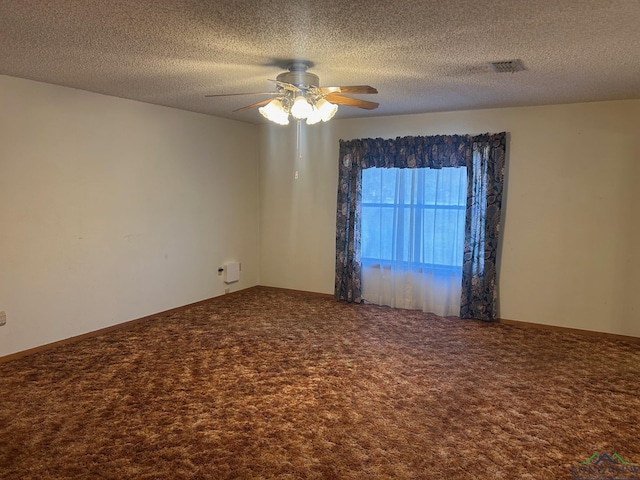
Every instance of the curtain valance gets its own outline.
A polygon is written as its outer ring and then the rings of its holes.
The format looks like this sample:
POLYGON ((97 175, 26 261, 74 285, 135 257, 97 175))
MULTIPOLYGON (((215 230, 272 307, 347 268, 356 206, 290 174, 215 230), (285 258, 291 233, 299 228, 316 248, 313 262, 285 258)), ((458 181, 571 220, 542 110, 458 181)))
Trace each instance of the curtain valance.
POLYGON ((395 139, 369 138, 346 141, 340 140, 340 158, 344 159, 346 155, 361 169, 374 167, 383 168, 437 168, 465 166, 471 153, 471 137, 462 135, 442 135, 438 136, 415 136, 399 137, 395 139))

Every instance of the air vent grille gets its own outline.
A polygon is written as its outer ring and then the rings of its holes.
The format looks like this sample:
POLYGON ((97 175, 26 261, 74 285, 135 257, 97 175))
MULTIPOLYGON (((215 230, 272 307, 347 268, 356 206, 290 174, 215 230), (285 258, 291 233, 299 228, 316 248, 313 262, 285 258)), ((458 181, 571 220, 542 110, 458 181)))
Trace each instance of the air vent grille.
POLYGON ((506 61, 502 61, 490 62, 489 64, 493 71, 497 73, 513 73, 525 70, 524 66, 521 60, 510 60, 506 61))

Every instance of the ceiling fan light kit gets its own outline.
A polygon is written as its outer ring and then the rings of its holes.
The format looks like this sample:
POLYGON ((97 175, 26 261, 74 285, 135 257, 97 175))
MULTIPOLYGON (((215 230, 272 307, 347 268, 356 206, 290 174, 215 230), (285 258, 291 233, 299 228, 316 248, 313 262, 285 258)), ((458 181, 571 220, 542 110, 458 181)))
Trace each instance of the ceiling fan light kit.
MULTIPOLYGON (((257 107, 260 113, 268 120, 281 125, 289 125, 289 115, 298 121, 305 120, 308 125, 329 121, 336 113, 339 105, 343 105, 371 110, 378 107, 378 103, 361 100, 341 95, 342 94, 373 94, 378 93, 376 89, 366 85, 335 87, 319 87, 319 76, 307 71, 310 63, 298 61, 291 64, 287 72, 279 74, 274 82, 276 86, 276 92, 263 92, 259 94, 276 95, 273 100, 265 100, 234 110, 239 111, 257 107)), ((223 94, 219 95, 206 95, 210 97, 232 95, 243 95, 241 94, 223 94)))
POLYGON ((266 105, 257 109, 264 117, 273 122, 282 125, 289 125, 289 114, 296 120, 306 120, 307 124, 312 125, 322 121, 327 122, 334 116, 338 109, 338 105, 333 104, 327 101, 323 98, 316 100, 303 94, 295 97, 292 102, 290 95, 282 98, 277 98, 271 101, 266 105))

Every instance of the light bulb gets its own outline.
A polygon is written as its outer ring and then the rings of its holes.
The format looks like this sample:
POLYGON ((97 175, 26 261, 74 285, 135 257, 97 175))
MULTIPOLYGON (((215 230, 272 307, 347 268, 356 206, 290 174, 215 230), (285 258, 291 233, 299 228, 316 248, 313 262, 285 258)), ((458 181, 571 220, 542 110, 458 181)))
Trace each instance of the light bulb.
POLYGON ((312 111, 313 108, 305 96, 297 96, 294 101, 291 107, 291 114, 294 118, 299 119, 306 119, 312 111))
POLYGON ((338 106, 327 101, 323 98, 322 98, 316 102, 316 107, 319 111, 321 115, 322 121, 326 122, 330 120, 334 116, 338 109, 338 106))

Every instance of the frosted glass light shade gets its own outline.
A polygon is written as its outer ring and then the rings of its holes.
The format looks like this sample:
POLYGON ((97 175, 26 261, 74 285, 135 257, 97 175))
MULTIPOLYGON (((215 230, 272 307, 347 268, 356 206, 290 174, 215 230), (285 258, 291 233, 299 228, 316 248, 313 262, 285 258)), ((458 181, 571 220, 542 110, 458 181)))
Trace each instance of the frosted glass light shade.
POLYGON ((313 108, 305 96, 299 96, 295 98, 295 99, 291 108, 291 114, 294 118, 299 119, 306 119, 311 113, 313 108))
POLYGON ((312 109, 311 113, 307 116, 306 122, 308 125, 312 125, 317 123, 321 121, 322 119, 321 112, 314 106, 312 109))
POLYGON ((282 125, 289 125, 288 113, 285 111, 281 101, 277 99, 274 99, 266 105, 258 109, 259 111, 264 117, 273 122, 282 125))
POLYGON ((316 102, 316 107, 319 111, 323 122, 325 122, 330 120, 334 116, 338 109, 338 105, 333 104, 329 102, 322 98, 316 102))

